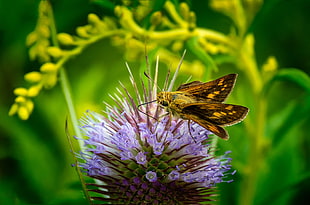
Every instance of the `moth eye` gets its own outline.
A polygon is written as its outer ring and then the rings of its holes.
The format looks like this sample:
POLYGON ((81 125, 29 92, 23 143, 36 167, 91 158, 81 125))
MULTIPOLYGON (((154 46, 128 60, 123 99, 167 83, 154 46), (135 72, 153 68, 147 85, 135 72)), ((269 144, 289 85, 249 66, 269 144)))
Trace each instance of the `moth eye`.
POLYGON ((161 104, 162 105, 166 107, 168 106, 168 102, 166 101, 162 101, 161 104))

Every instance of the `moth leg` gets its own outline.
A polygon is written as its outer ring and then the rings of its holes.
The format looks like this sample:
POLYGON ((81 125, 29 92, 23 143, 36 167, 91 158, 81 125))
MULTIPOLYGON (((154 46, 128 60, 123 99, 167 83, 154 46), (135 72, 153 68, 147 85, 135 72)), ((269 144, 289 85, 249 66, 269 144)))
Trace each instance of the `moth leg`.
MULTIPOLYGON (((158 117, 158 119, 161 119, 162 118, 168 115, 170 115, 170 119, 171 117, 171 113, 169 112, 166 113, 158 117)), ((158 120, 158 121, 159 121, 159 120, 158 120)))
POLYGON ((188 130, 191 137, 194 141, 196 144, 197 142, 194 138, 191 132, 190 125, 190 120, 186 120, 188 121, 187 126, 188 124, 188 130))

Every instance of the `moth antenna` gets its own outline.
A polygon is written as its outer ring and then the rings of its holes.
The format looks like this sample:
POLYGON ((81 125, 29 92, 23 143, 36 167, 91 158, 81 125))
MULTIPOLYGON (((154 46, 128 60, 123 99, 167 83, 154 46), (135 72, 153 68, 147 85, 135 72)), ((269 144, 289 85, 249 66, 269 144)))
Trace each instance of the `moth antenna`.
POLYGON ((144 105, 149 104, 157 101, 155 100, 151 100, 153 101, 146 102, 138 105, 137 107, 138 111, 142 113, 151 118, 155 119, 157 122, 157 119, 156 118, 141 110, 140 109, 141 106, 144 105))
POLYGON ((156 85, 159 90, 162 91, 162 90, 152 78, 144 71, 144 75, 150 80, 155 84, 153 85, 156 85))
MULTIPOLYGON (((151 73, 151 70, 148 56, 147 43, 145 38, 144 47, 145 57, 146 67, 147 71, 143 73, 146 74, 146 73, 149 74, 151 73)), ((151 78, 147 78, 149 79, 148 85, 150 88, 152 80, 151 78)))
POLYGON ((168 86, 168 82, 170 77, 170 69, 169 69, 166 75, 165 83, 164 84, 163 88, 166 92, 168 86))

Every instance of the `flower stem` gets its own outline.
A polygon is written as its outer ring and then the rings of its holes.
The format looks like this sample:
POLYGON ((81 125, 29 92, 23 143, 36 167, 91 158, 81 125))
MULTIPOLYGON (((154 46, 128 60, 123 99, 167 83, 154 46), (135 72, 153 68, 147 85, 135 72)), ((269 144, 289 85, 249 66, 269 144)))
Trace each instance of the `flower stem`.
POLYGON ((252 125, 248 126, 249 139, 249 143, 250 149, 247 160, 247 165, 244 172, 244 178, 241 183, 241 193, 239 193, 239 204, 244 205, 253 204, 254 201, 257 183, 257 177, 260 172, 262 164, 264 160, 263 149, 264 151, 265 135, 264 131, 265 129, 265 125, 267 105, 265 96, 262 93, 264 82, 258 68, 254 53, 254 43, 248 43, 252 41, 250 38, 250 41, 244 43, 246 44, 240 55, 240 58, 242 62, 243 68, 248 79, 250 79, 251 87, 254 99, 256 99, 254 118, 253 121, 249 122, 252 125))
MULTIPOLYGON (((81 133, 79 129, 77 117, 74 107, 74 104, 72 99, 72 95, 71 95, 69 82, 64 68, 60 66, 59 71, 59 79, 65 99, 69 112, 69 114, 75 134, 78 138, 78 139, 82 139, 82 137, 81 133)), ((59 47, 59 45, 57 39, 57 30, 55 25, 54 18, 52 10, 50 7, 49 12, 49 18, 51 22, 51 27, 50 25, 51 33, 51 39, 52 43, 55 47, 59 47)), ((79 145, 81 149, 83 148, 81 140, 77 140, 79 141, 79 145)))
POLYGON ((260 173, 261 167, 264 160, 263 152, 264 146, 264 138, 265 140, 264 132, 265 126, 266 110, 267 106, 266 99, 262 97, 262 98, 258 100, 257 109, 257 116, 254 123, 256 123, 255 130, 252 129, 250 133, 251 138, 250 139, 250 148, 251 152, 249 153, 248 162, 246 170, 245 176, 241 184, 242 189, 242 193, 239 194, 239 204, 244 205, 253 204, 255 196, 257 181, 258 174, 260 173))
MULTIPOLYGON (((80 131, 79 126, 77 115, 75 111, 74 104, 72 98, 71 92, 70 91, 70 87, 66 72, 64 68, 62 67, 59 72, 60 78, 60 82, 65 99, 66 103, 68 108, 69 114, 74 131, 78 139, 82 139, 82 136, 80 131)), ((83 149, 83 142, 80 140, 78 140, 80 149, 83 149)))

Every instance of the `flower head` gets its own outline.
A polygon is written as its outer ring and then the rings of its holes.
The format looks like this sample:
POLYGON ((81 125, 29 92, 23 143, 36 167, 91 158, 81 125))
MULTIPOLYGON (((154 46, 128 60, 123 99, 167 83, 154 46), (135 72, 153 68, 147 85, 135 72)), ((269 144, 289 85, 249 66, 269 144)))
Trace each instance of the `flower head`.
MULTIPOLYGON (((136 92, 136 101, 129 93, 126 88, 113 98, 117 106, 107 105, 107 110, 105 116, 90 111, 82 121, 84 125, 80 127, 87 137, 85 141, 86 151, 79 154, 83 161, 79 164, 88 176, 97 180, 90 191, 100 194, 91 198, 96 200, 109 202, 113 204, 197 204, 211 200, 214 195, 214 185, 226 181, 225 176, 230 169, 229 162, 232 160, 225 155, 216 158, 211 152, 213 148, 208 143, 208 136, 210 132, 199 125, 179 118, 175 118, 170 115, 164 115, 165 111, 156 103, 151 103, 140 107, 141 113, 137 106, 142 100, 149 101, 156 99, 156 85, 149 92, 144 86, 144 96, 136 92)), ((131 81, 134 87, 138 87, 131 74, 131 81)))

